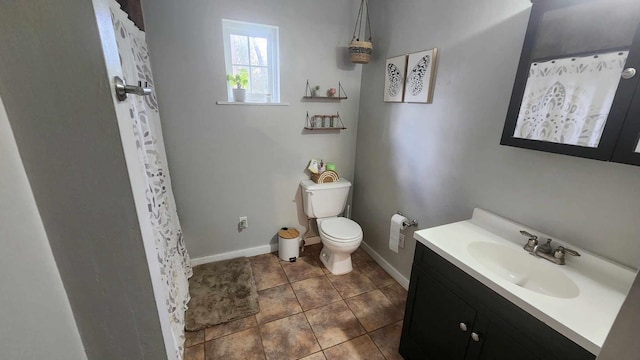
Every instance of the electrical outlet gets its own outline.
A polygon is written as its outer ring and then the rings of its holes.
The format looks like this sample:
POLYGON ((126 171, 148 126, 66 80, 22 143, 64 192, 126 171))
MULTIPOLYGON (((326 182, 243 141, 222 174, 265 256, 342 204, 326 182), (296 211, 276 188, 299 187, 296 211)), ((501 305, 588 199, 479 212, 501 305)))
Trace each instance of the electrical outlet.
POLYGON ((249 227, 248 221, 248 217, 246 216, 242 216, 240 217, 239 218, 239 226, 241 229, 245 229, 249 227))
POLYGON ((403 234, 399 234, 399 246, 400 248, 404 248, 405 242, 405 235, 403 234))

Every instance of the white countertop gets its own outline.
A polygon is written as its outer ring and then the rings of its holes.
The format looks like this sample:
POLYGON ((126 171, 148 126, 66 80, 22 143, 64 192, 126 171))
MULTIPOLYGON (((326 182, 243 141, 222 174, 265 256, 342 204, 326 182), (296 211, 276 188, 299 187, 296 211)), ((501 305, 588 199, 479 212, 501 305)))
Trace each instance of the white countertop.
POLYGON ((468 274, 557 331, 594 354, 598 354, 635 277, 635 271, 599 257, 566 242, 480 209, 475 209, 472 219, 414 232, 414 238, 468 274), (563 244, 580 252, 582 256, 576 257, 567 256, 566 265, 557 265, 540 258, 540 267, 550 266, 560 270, 568 277, 575 282, 579 289, 578 297, 571 298, 559 298, 531 291, 506 280, 490 270, 470 254, 467 249, 469 244, 477 241, 495 243, 525 252, 522 248, 528 239, 519 234, 519 230, 525 230, 537 235, 542 239, 549 237, 554 239, 553 245, 563 244))

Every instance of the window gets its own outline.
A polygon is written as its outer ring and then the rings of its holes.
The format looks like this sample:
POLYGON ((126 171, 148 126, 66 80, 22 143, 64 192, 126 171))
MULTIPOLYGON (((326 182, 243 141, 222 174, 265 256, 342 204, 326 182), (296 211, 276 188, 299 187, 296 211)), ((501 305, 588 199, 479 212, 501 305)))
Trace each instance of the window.
MULTIPOLYGON (((226 73, 236 75, 240 69, 245 69, 249 74, 249 84, 247 88, 246 100, 250 102, 280 102, 279 83, 278 27, 223 19, 222 24, 223 30, 226 73)), ((229 102, 233 99, 232 92, 232 84, 227 84, 229 102)))

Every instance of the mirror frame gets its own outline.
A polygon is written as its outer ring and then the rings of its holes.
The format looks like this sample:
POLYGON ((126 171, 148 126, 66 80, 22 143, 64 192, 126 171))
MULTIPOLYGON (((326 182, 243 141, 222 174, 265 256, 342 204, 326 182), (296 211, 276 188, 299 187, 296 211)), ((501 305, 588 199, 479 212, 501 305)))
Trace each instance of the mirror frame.
MULTIPOLYGON (((598 147, 594 148, 513 137, 529 73, 533 50, 536 42, 536 35, 545 12, 553 10, 596 0, 532 0, 532 8, 521 55, 500 144, 505 145, 542 151, 600 160, 610 160, 612 156, 630 104, 637 86, 639 75, 629 80, 620 81, 598 147)), ((630 66, 640 68, 640 25, 634 36, 627 61, 626 67, 630 66)))

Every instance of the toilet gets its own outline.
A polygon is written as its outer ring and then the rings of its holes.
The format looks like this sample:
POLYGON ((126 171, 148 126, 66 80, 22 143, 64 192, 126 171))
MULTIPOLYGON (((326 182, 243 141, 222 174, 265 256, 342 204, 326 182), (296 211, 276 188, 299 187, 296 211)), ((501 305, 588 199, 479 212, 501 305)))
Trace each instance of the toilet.
POLYGON ((358 248, 362 241, 363 235, 361 227, 355 222, 347 218, 338 216, 345 208, 351 184, 348 180, 342 178, 336 182, 317 184, 310 180, 301 181, 302 194, 304 213, 310 218, 315 218, 323 247, 320 254, 320 260, 330 272, 336 275, 346 274, 353 270, 351 259, 351 254, 358 248))

